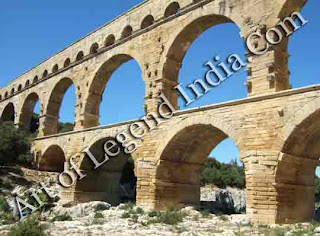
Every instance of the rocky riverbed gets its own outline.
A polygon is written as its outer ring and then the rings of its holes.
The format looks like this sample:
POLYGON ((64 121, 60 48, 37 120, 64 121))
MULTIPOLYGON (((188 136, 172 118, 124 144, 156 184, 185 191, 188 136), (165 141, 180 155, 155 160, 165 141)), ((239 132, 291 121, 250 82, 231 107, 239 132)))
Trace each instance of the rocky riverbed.
MULTIPOLYGON (((40 215, 40 224, 45 230, 46 235, 56 236, 69 235, 67 236, 108 235, 121 235, 126 236, 137 235, 181 235, 185 236, 202 235, 302 235, 320 235, 320 227, 314 224, 309 223, 292 225, 278 226, 274 225, 270 227, 260 225, 252 226, 246 219, 245 215, 216 215, 196 210, 191 207, 187 207, 179 211, 163 212, 161 216, 158 212, 146 211, 130 204, 122 204, 116 207, 111 207, 107 203, 99 202, 93 202, 72 206, 64 206, 58 205, 47 212, 40 215)), ((0 226, 0 235, 5 236, 9 234, 12 225, 0 226)))
MULTIPOLYGON (((232 214, 235 212, 245 212, 245 191, 233 189, 218 189, 211 186, 207 186, 201 189, 201 204, 206 210, 195 209, 191 207, 187 207, 181 210, 169 210, 160 212, 150 211, 141 208, 129 203, 113 207, 104 202, 94 202, 79 204, 67 203, 60 201, 56 202, 54 206, 38 215, 34 213, 36 217, 37 223, 44 231, 44 235, 60 236, 115 235, 136 235, 182 235, 186 236, 201 235, 284 235, 288 236, 293 235, 320 235, 320 224, 316 223, 308 223, 289 225, 273 225, 269 226, 259 225, 252 226, 247 220, 245 214, 232 214), (222 213, 228 211, 228 215, 222 213)), ((12 170, 3 172, 0 191, 2 199, 6 199, 10 209, 8 214, 14 211, 15 206, 12 196, 17 195, 21 196, 25 192, 31 192, 36 189, 38 183, 25 180, 19 172, 14 172, 12 170)), ((4 216, 5 212, 0 210, 0 235, 5 236, 9 235, 13 227, 17 228, 19 224, 7 219, 4 216)), ((49 186, 54 192, 59 193, 59 187, 56 183, 52 182, 49 186)), ((16 235, 25 235, 23 234, 13 234, 16 235)))

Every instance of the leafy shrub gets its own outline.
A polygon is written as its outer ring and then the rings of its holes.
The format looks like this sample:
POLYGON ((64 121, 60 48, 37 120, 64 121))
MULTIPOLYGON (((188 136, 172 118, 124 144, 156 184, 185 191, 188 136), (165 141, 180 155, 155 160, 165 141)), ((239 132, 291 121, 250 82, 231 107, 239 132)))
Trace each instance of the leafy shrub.
POLYGON ((95 219, 99 219, 104 218, 104 215, 102 213, 96 212, 98 213, 95 213, 94 217, 95 219))
POLYGON ((127 212, 124 212, 121 217, 122 218, 130 218, 131 215, 127 212))
POLYGON ((223 221, 227 221, 228 219, 228 217, 224 215, 220 215, 222 216, 219 216, 219 219, 223 221))
POLYGON ((131 218, 135 223, 138 222, 139 216, 137 215, 142 215, 144 214, 144 210, 140 207, 138 207, 134 208, 134 204, 129 202, 129 203, 126 204, 121 206, 120 209, 126 210, 125 211, 121 217, 124 218, 131 218))
POLYGON ((26 133, 20 130, 15 128, 13 122, 1 122, 0 125, 0 165, 15 165, 13 164, 31 165, 32 157, 30 153, 30 143, 28 137, 26 133))
POLYGON ((34 112, 31 118, 30 126, 29 133, 30 131, 29 138, 36 138, 38 134, 39 122, 39 114, 35 113, 34 112))
POLYGON ((238 165, 236 160, 233 161, 229 164, 220 163, 220 162, 213 158, 209 158, 205 164, 205 168, 202 174, 202 184, 213 184, 220 188, 226 188, 227 186, 240 188, 241 189, 245 188, 245 180, 244 169, 243 167, 238 165))
POLYGON ((103 218, 104 220, 104 215, 102 213, 98 212, 96 213, 95 213, 93 221, 91 223, 92 225, 103 224, 104 224, 103 218))
POLYGON ((177 210, 166 210, 168 211, 160 212, 161 211, 157 212, 153 211, 149 213, 149 217, 150 217, 154 218, 150 220, 149 223, 161 223, 171 225, 175 225, 183 221, 183 219, 186 215, 187 214, 177 210))
POLYGON ((39 224, 38 217, 37 215, 33 215, 29 217, 28 217, 24 220, 21 222, 20 222, 12 227, 9 233, 9 236, 43 236, 45 235, 44 230, 39 224))
POLYGON ((131 218, 134 223, 137 223, 138 221, 138 217, 139 219, 138 215, 132 215, 131 218))
POLYGON ((140 215, 144 214, 144 210, 140 207, 136 208, 136 214, 140 214, 140 215))
POLYGON ((31 153, 26 153, 28 154, 23 154, 18 157, 17 163, 19 164, 26 165, 30 165, 33 161, 33 157, 31 153))
POLYGON ((179 211, 165 211, 167 212, 162 212, 158 217, 161 223, 172 225, 178 224, 179 223, 183 221, 183 218, 185 215, 179 211))
POLYGON ((74 124, 70 123, 66 122, 68 123, 60 123, 59 121, 58 128, 58 133, 63 133, 73 131, 74 127, 74 124))
POLYGON ((128 203, 124 204, 121 206, 120 207, 121 210, 128 210, 133 209, 134 205, 134 203, 132 202, 126 202, 128 203))
POLYGON ((64 215, 58 215, 56 216, 51 220, 52 222, 57 221, 72 221, 72 217, 66 214, 62 214, 64 215))
MULTIPOLYGON (((38 133, 39 123, 39 114, 35 113, 34 112, 31 118, 29 133, 29 138, 33 139, 37 137, 38 133)), ((63 133, 73 131, 74 127, 74 124, 67 122, 68 123, 59 122, 58 125, 58 133, 63 133)))
POLYGON ((15 222, 16 220, 12 212, 10 212, 10 207, 7 202, 5 198, 2 196, 0 196, 0 223, 5 225, 7 224, 11 224, 15 222))
POLYGON ((153 211, 149 212, 148 216, 150 217, 154 217, 157 216, 158 212, 156 211, 153 211))
MULTIPOLYGON (((39 192, 37 192, 37 196, 39 197, 40 201, 44 203, 46 205, 50 202, 51 202, 52 199, 48 197, 49 196, 45 193, 41 191, 39 192)), ((29 197, 28 200, 29 204, 33 205, 34 206, 39 206, 39 204, 33 197, 29 197)))
POLYGON ((0 212, 8 212, 10 207, 9 206, 6 200, 3 196, 0 196, 0 212))
POLYGON ((1 212, 0 215, 0 220, 3 225, 5 225, 12 224, 16 222, 16 218, 14 216, 12 212, 1 212))
POLYGON ((10 181, 6 179, 0 179, 0 188, 10 189, 14 188, 13 187, 10 181))
POLYGON ((143 215, 144 214, 144 210, 142 208, 138 207, 134 209, 134 208, 129 209, 128 212, 129 214, 134 215, 143 215))
POLYGON ((202 217, 207 218, 211 215, 210 211, 208 209, 204 209, 199 211, 201 213, 202 217))

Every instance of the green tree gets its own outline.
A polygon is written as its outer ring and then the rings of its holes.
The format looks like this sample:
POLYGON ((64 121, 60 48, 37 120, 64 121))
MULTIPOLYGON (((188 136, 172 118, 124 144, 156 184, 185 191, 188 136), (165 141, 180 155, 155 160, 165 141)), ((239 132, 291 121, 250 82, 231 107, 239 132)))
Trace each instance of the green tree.
POLYGON ((74 126, 73 124, 66 122, 68 123, 59 123, 58 126, 58 133, 63 133, 68 132, 73 130, 74 126))
POLYGON ((32 134, 36 133, 36 134, 38 133, 39 123, 39 114, 33 113, 32 118, 31 116, 30 128, 29 132, 32 134))
POLYGON ((27 133, 24 132, 15 128, 13 122, 0 122, 0 165, 13 165, 15 164, 30 165, 32 161, 32 156, 30 152, 30 144, 27 133))
POLYGON ((220 163, 220 162, 213 158, 209 158, 204 165, 205 166, 204 170, 202 174, 202 184, 213 184, 220 188, 225 188, 228 186, 240 188, 245 188, 245 184, 244 169, 243 167, 238 165, 236 160, 233 161, 229 164, 220 163))

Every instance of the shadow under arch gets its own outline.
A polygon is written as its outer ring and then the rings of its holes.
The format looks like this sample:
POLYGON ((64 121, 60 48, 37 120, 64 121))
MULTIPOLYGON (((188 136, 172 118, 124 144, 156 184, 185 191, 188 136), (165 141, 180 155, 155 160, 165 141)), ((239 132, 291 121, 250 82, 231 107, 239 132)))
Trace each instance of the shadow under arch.
POLYGON ((56 134, 58 131, 59 115, 62 101, 66 92, 74 83, 72 79, 66 77, 58 81, 55 85, 50 95, 46 109, 44 115, 45 113, 45 120, 44 135, 49 135, 56 134))
MULTIPOLYGON (((104 201, 109 203, 112 205, 116 205, 126 200, 135 201, 135 196, 136 178, 134 172, 134 162, 130 155, 120 151, 119 154, 114 157, 109 157, 109 160, 96 169, 93 163, 86 153, 81 163, 80 169, 86 173, 86 177, 78 181, 75 187, 75 202, 104 201)), ((115 141, 116 142, 114 138, 108 137, 97 140, 89 149, 89 152, 94 156, 99 163, 102 163, 105 159, 105 143, 110 140, 115 141)), ((117 153, 117 147, 112 147, 111 152, 117 153)), ((121 147, 120 143, 118 147, 121 147)))
MULTIPOLYGON (((162 72, 162 77, 167 79, 177 84, 178 80, 179 72, 184 58, 187 52, 192 44, 203 32, 212 27, 221 24, 228 23, 232 23, 237 25, 240 30, 239 25, 234 21, 226 16, 214 14, 210 14, 208 15, 201 15, 200 17, 190 21, 190 23, 185 26, 169 44, 169 46, 165 54, 166 55, 162 72)), ((173 105, 178 105, 178 94, 175 90, 171 90, 175 92, 167 95, 173 105)))
POLYGON ((212 150, 220 143, 229 137, 234 141, 240 151, 242 144, 236 133, 226 126, 222 129, 221 125, 214 126, 215 120, 211 123, 204 119, 199 118, 199 122, 182 121, 181 124, 177 124, 177 128, 171 131, 169 135, 163 140, 168 140, 156 151, 160 158, 157 167, 155 185, 155 209, 164 209, 170 205, 180 207, 187 205, 199 206, 200 202, 200 193, 201 175, 204 168, 204 164, 212 150))
POLYGON ((36 103, 40 100, 38 94, 34 92, 32 92, 32 93, 28 95, 23 104, 20 115, 19 122, 19 128, 29 131, 31 131, 31 123, 36 103))
POLYGON ((277 221, 282 222, 291 223, 297 221, 302 221, 314 219, 315 214, 315 173, 316 167, 320 165, 320 115, 320 98, 317 101, 310 103, 298 112, 298 114, 283 127, 282 132, 284 139, 281 146, 281 150, 276 171, 276 183, 278 210, 277 221))
POLYGON ((55 172, 59 172, 59 173, 63 172, 64 168, 64 162, 66 161, 65 154, 61 147, 60 147, 57 145, 53 145, 46 149, 46 150, 41 157, 41 158, 38 164, 38 169, 42 171, 55 172))
POLYGON ((95 75, 89 86, 89 90, 88 95, 85 102, 84 109, 84 117, 83 124, 84 128, 88 128, 98 126, 99 124, 100 105, 102 101, 102 97, 105 89, 109 80, 114 72, 121 66, 125 63, 134 60, 139 66, 142 72, 142 68, 138 60, 127 54, 119 54, 110 58, 101 65, 95 74, 95 75))
POLYGON ((3 111, 1 115, 1 121, 10 121, 15 122, 15 108, 14 104, 10 102, 10 103, 7 104, 3 111))

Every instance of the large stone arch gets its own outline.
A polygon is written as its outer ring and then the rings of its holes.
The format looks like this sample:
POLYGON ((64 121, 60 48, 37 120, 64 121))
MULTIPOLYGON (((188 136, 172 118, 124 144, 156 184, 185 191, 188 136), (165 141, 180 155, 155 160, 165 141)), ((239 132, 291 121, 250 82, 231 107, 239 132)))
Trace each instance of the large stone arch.
POLYGON ((135 60, 138 64, 142 72, 141 63, 137 59, 130 55, 126 53, 122 53, 113 56, 109 58, 97 67, 98 68, 95 73, 93 78, 88 84, 88 93, 85 100, 83 116, 83 127, 86 128, 94 127, 99 125, 100 104, 102 100, 103 93, 106 88, 108 82, 114 72, 123 64, 131 60, 135 60))
POLYGON ((63 98, 66 92, 71 86, 75 84, 73 80, 67 77, 63 77, 65 78, 60 79, 54 86, 50 93, 46 106, 44 113, 44 121, 42 133, 44 135, 52 135, 57 133, 58 131, 58 126, 60 109, 63 98))
MULTIPOLYGON (((273 149, 276 150, 280 150, 284 149, 287 141, 297 128, 297 127, 303 123, 303 121, 307 119, 313 115, 317 113, 317 112, 320 108, 320 98, 316 98, 316 99, 302 106, 299 106, 299 109, 295 110, 296 111, 289 113, 291 114, 287 120, 285 120, 284 125, 279 132, 277 137, 273 145, 273 149)), ((289 111, 291 107, 287 107, 289 108, 283 109, 289 111)))
POLYGON ((220 130, 233 140, 235 144, 239 149, 240 151, 244 149, 244 144, 242 138, 235 128, 218 118, 210 115, 205 114, 200 116, 194 117, 189 117, 184 119, 176 125, 172 126, 171 128, 164 139, 165 141, 160 143, 158 147, 155 155, 156 157, 160 157, 163 153, 165 149, 169 144, 169 142, 173 139, 175 135, 189 127, 193 125, 198 125, 211 126, 216 128, 220 130))
MULTIPOLYGON (((22 105, 19 115, 19 128, 30 131, 30 127, 33 114, 35 106, 38 101, 40 101, 39 95, 35 92, 32 92, 26 97, 22 105)), ((40 113, 39 116, 41 115, 40 113)))
POLYGON ((1 117, 1 121, 10 121, 15 122, 15 118, 16 114, 15 105, 11 102, 9 102, 5 107, 2 112, 1 117))
POLYGON ((302 108, 289 120, 285 124, 277 138, 277 146, 280 148, 280 152, 276 169, 276 184, 278 208, 277 219, 280 222, 292 222, 298 220, 308 220, 313 219, 315 213, 314 202, 314 190, 315 170, 320 164, 319 157, 320 159, 320 97, 313 101, 302 108), (300 201, 303 197, 304 201, 300 201))
POLYGON ((201 174, 203 170, 203 165, 212 150, 222 141, 229 137, 236 143, 237 147, 241 150, 242 146, 241 138, 234 129, 220 120, 210 116, 203 115, 202 117, 188 118, 177 124, 172 128, 163 140, 164 140, 156 152, 159 158, 156 169, 155 178, 155 203, 154 207, 157 209, 163 209, 169 205, 179 206, 188 205, 193 205, 198 206, 200 202, 200 188, 201 174))
POLYGON ((211 27, 221 24, 226 23, 235 23, 231 19, 227 17, 222 15, 217 15, 212 14, 208 15, 203 15, 198 17, 194 19, 193 18, 186 22, 188 23, 182 27, 174 37, 169 41, 167 50, 163 53, 166 55, 163 69, 162 73, 164 78, 176 81, 179 73, 180 66, 184 57, 192 43, 205 31, 211 27))
POLYGON ((231 14, 229 10, 223 10, 216 6, 211 6, 197 9, 192 14, 188 14, 180 23, 166 44, 167 45, 164 49, 163 55, 161 63, 164 66, 161 72, 161 76, 167 84, 170 89, 166 89, 165 91, 167 97, 172 103, 172 104, 177 106, 178 94, 171 88, 178 84, 178 77, 182 62, 189 48, 192 44, 203 32, 212 27, 220 24, 229 23, 233 23, 237 25, 241 31, 244 19, 238 14, 231 14))
POLYGON ((64 168, 64 162, 66 161, 66 157, 64 152, 62 148, 60 146, 56 145, 52 145, 45 149, 45 150, 41 156, 40 160, 38 162, 38 169, 42 171, 59 172, 59 173, 63 172, 64 168))
MULTIPOLYGON (((95 169, 95 166, 91 160, 89 154, 83 153, 80 159, 80 169, 84 171, 86 175, 86 177, 76 182, 74 199, 78 202, 97 201, 105 201, 113 205, 119 204, 122 200, 121 189, 120 185, 124 178, 124 171, 127 165, 130 155, 125 153, 121 150, 117 156, 113 157, 109 156, 109 160, 103 163, 102 165, 95 169)), ((89 151, 96 159, 101 164, 105 159, 105 151, 104 146, 107 141, 112 140, 116 142, 114 138, 110 137, 103 137, 105 138, 95 139, 96 141, 89 145, 89 151)), ((111 148, 112 152, 116 152, 117 147, 111 148)), ((118 145, 121 147, 121 144, 118 145)))

